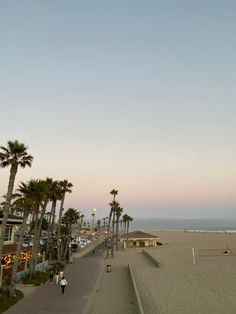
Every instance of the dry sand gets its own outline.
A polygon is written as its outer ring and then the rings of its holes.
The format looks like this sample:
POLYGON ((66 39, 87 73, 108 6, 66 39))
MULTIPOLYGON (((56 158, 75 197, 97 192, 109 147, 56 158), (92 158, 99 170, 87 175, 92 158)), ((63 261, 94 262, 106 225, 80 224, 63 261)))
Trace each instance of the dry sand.
POLYGON ((165 245, 155 248, 147 248, 146 250, 156 257, 160 263, 159 269, 144 255, 141 253, 141 249, 129 249, 125 251, 120 251, 113 260, 108 260, 112 265, 112 279, 106 272, 102 277, 98 291, 93 300, 91 309, 89 313, 128 313, 137 313, 137 309, 132 306, 133 298, 132 288, 126 266, 129 260, 131 260, 144 308, 145 314, 209 314, 236 314, 236 256, 230 253, 223 256, 209 256, 199 257, 198 253, 200 249, 222 249, 222 252, 230 248, 236 249, 236 234, 212 233, 162 231, 155 233, 160 236, 160 240, 165 245), (196 264, 193 266, 192 251, 193 246, 195 248, 196 258, 196 264), (110 309, 114 308, 117 303, 120 307, 116 311, 110 309), (106 304, 100 312, 102 304, 106 304))

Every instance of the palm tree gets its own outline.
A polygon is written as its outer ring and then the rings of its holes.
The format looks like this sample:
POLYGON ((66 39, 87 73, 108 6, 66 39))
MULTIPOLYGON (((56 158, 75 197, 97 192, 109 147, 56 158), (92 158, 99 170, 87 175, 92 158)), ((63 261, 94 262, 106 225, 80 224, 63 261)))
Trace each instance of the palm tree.
POLYGON ((101 219, 97 220, 97 231, 100 232, 101 228, 101 220, 99 220, 101 219))
MULTIPOLYGON (((108 231, 107 229, 108 233, 108 237, 109 237, 110 229, 111 221, 113 213, 113 210, 112 205, 111 207, 108 220, 108 231)), ((112 196, 113 194, 113 202, 115 202, 115 198, 117 194, 118 196, 118 190, 113 189, 110 193, 112 196)))
MULTIPOLYGON (((109 204, 111 207, 110 213, 112 214, 112 232, 111 237, 110 236, 109 232, 108 234, 108 238, 110 238, 111 238, 111 255, 113 258, 113 254, 114 238, 115 222, 115 216, 116 208, 120 207, 119 206, 119 203, 114 200, 109 204)), ((108 256, 108 249, 107 251, 107 258, 108 256)))
POLYGON ((69 243, 70 243, 70 238, 72 225, 76 223, 79 220, 80 216, 79 212, 78 212, 73 208, 69 208, 65 213, 63 217, 62 218, 62 222, 66 227, 66 229, 64 229, 68 232, 65 234, 64 245, 64 252, 62 252, 63 260, 65 260, 67 255, 69 243))
POLYGON ((133 218, 129 216, 128 215, 127 224, 127 235, 129 232, 129 223, 133 221, 133 218))
POLYGON ((126 214, 124 214, 122 218, 122 219, 124 226, 123 231, 124 229, 124 234, 126 231, 127 224, 128 218, 129 216, 126 214))
POLYGON ((82 229, 83 225, 83 223, 85 215, 83 214, 81 214, 80 217, 80 227, 81 225, 80 229, 82 229))
POLYGON ((103 222, 103 233, 105 231, 105 227, 106 219, 105 217, 102 218, 103 222))
POLYGON ((66 180, 62 180, 64 181, 59 181, 59 185, 61 190, 61 201, 59 213, 58 225, 57 232, 57 258, 60 262, 61 258, 60 240, 60 228, 62 215, 65 198, 66 193, 71 193, 72 191, 71 189, 73 186, 74 185, 66 180))
POLYGON ((44 215, 47 202, 48 198, 47 194, 48 186, 45 180, 30 180, 27 185, 23 183, 21 185, 18 190, 22 193, 25 193, 29 199, 30 198, 34 203, 34 221, 31 222, 34 224, 33 230, 34 238, 33 236, 32 256, 30 262, 30 267, 29 271, 30 277, 31 278, 34 271, 37 260, 37 256, 39 244, 42 222, 44 215), (40 208, 42 208, 40 219, 39 220, 40 208))
POLYGON ((49 213, 48 224, 48 228, 47 232, 48 240, 46 247, 46 256, 50 255, 49 256, 49 260, 53 259, 52 258, 53 238, 53 232, 55 228, 55 223, 56 205, 58 200, 60 200, 62 195, 60 187, 58 181, 52 181, 50 188, 49 195, 50 199, 52 203, 51 205, 51 209, 49 213))
POLYGON ((17 272, 22 246, 22 244, 27 224, 27 219, 29 215, 29 213, 33 210, 34 206, 32 199, 28 198, 23 195, 18 194, 18 199, 14 202, 14 206, 19 210, 23 212, 23 219, 19 232, 18 243, 15 256, 13 265, 12 267, 11 276, 9 290, 10 288, 10 296, 15 297, 16 297, 15 287, 17 272))
POLYGON ((119 205, 118 208, 117 206, 115 210, 116 218, 116 249, 118 252, 118 239, 119 227, 119 223, 120 217, 123 211, 123 207, 122 209, 119 205))
POLYGON ((6 199, 3 210, 3 218, 0 239, 0 265, 1 263, 2 255, 4 243, 5 234, 10 206, 14 185, 15 180, 18 169, 18 167, 24 168, 27 166, 31 167, 33 159, 33 157, 27 153, 28 147, 24 143, 19 143, 16 139, 15 141, 8 141, 7 146, 8 147, 0 146, 0 167, 5 168, 10 166, 10 174, 6 199))

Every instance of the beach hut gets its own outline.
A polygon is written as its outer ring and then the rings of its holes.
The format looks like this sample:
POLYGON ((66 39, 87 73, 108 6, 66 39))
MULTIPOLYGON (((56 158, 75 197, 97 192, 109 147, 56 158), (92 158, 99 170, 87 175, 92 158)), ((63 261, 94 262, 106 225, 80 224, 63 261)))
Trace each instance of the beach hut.
POLYGON ((142 231, 137 230, 126 234, 122 235, 120 239, 124 244, 124 248, 131 247, 154 247, 158 245, 159 243, 159 237, 155 235, 147 233, 142 231))

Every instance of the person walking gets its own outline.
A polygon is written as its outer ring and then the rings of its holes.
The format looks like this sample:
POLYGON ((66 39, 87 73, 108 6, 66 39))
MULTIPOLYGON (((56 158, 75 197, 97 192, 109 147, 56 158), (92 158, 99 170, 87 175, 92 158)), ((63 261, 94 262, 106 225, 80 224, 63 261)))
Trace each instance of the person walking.
POLYGON ((59 272, 57 271, 56 270, 55 279, 56 284, 58 284, 59 280, 59 272))
POLYGON ((59 274, 60 276, 60 281, 64 275, 63 271, 61 270, 59 274))
POLYGON ((60 282, 61 290, 62 290, 62 294, 64 294, 65 288, 67 285, 67 281, 64 276, 63 276, 60 282))
POLYGON ((49 278, 50 278, 49 282, 50 284, 54 282, 53 281, 54 273, 52 269, 49 274, 49 278))

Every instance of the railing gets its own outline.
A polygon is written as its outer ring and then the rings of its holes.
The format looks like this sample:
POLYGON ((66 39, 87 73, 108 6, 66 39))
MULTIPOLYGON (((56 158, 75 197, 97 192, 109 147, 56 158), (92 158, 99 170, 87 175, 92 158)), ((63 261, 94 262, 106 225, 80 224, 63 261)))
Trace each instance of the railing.
POLYGON ((139 293, 136 282, 132 267, 130 262, 129 260, 128 266, 131 277, 132 282, 134 290, 137 303, 138 307, 139 314, 144 314, 144 310, 143 307, 139 293))

